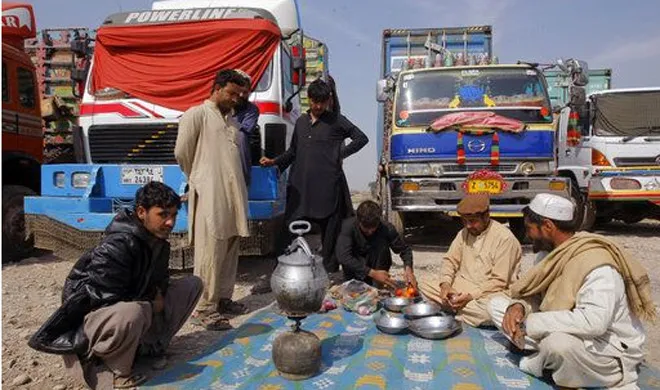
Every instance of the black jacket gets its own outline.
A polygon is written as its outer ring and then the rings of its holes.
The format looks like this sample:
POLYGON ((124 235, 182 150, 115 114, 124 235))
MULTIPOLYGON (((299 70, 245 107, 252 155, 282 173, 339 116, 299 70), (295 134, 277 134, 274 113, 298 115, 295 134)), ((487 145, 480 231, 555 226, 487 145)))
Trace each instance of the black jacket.
POLYGON ((30 347, 43 352, 59 354, 84 353, 87 348, 87 341, 82 331, 82 325, 85 316, 96 309, 122 301, 150 301, 154 299, 158 287, 165 295, 169 279, 169 264, 170 244, 165 240, 159 239, 147 231, 141 222, 132 212, 126 210, 118 213, 106 229, 104 238, 97 246, 83 255, 76 263, 65 281, 62 296, 62 305, 31 338, 28 343, 30 347))
POLYGON ((361 232, 355 217, 344 219, 335 249, 337 258, 343 269, 346 279, 356 279, 370 282, 368 275, 370 269, 383 270, 389 270, 392 263, 390 249, 401 257, 404 266, 413 267, 413 253, 411 247, 405 242, 403 238, 389 222, 383 221, 371 236, 367 237, 361 232))

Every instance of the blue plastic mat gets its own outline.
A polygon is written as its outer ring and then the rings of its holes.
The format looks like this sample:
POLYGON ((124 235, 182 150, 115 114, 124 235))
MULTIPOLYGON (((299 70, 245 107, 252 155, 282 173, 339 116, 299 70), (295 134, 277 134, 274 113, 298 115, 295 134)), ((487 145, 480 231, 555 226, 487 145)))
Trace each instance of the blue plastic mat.
MULTIPOLYGON (((401 389, 420 390, 425 389, 480 390, 503 389, 553 389, 552 385, 524 373, 517 368, 517 357, 508 351, 504 337, 494 331, 465 327, 462 333, 450 339, 434 341, 417 338, 411 335, 386 335, 377 330, 372 320, 340 309, 324 314, 314 314, 303 321, 303 328, 316 334, 322 341, 322 353, 323 365, 320 373, 309 379, 297 382, 287 380, 279 376, 271 360, 272 342, 279 333, 289 330, 290 321, 269 309, 257 313, 238 328, 227 333, 225 337, 195 359, 178 365, 149 381, 142 389, 182 390, 187 389, 248 389, 271 390, 298 389, 401 389)), ((660 374, 644 368, 639 382, 640 388, 660 388, 660 374)))

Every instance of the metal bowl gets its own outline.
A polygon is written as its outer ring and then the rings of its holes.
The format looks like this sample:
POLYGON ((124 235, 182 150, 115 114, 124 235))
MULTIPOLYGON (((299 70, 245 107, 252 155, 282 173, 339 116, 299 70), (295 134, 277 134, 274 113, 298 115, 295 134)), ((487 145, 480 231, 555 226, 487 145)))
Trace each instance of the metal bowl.
POLYGON ((426 317, 410 321, 409 324, 409 329, 417 336, 427 339, 444 339, 452 336, 458 333, 462 328, 461 322, 455 320, 454 316, 443 315, 445 316, 436 316, 426 317))
POLYGON ((412 319, 416 319, 426 317, 439 315, 444 316, 446 315, 442 310, 440 306, 429 302, 418 302, 420 303, 413 304, 406 307, 402 310, 403 314, 408 318, 412 319))
POLYGON ((407 306, 412 304, 416 302, 419 298, 394 297, 390 297, 382 300, 383 307, 389 311, 396 312, 400 312, 407 306))
POLYGON ((392 334, 397 334, 405 332, 408 328, 409 323, 404 317, 399 315, 393 314, 383 310, 382 309, 379 313, 374 316, 374 321, 376 325, 379 330, 385 333, 392 334))

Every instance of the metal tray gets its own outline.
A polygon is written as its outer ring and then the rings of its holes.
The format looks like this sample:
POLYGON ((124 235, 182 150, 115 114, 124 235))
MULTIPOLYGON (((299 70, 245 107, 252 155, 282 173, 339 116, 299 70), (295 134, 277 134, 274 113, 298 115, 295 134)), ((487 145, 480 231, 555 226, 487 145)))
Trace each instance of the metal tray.
POLYGON ((390 297, 381 301, 384 308, 389 311, 396 312, 401 312, 405 307, 414 303, 420 299, 419 297, 412 298, 398 297, 390 297))
POLYGON ((458 321, 452 316, 445 315, 443 316, 436 316, 426 317, 410 321, 409 326, 410 331, 417 336, 422 338, 435 340, 448 338, 457 334, 462 330, 462 323, 458 321))
POLYGON ((406 332, 408 329, 409 323, 403 316, 390 313, 386 311, 382 310, 374 316, 374 321, 378 329, 382 332, 390 334, 398 334, 406 332))
POLYGON ((410 305, 406 306, 402 311, 405 316, 410 319, 415 319, 432 316, 446 316, 441 307, 433 303, 427 302, 420 302, 410 305))

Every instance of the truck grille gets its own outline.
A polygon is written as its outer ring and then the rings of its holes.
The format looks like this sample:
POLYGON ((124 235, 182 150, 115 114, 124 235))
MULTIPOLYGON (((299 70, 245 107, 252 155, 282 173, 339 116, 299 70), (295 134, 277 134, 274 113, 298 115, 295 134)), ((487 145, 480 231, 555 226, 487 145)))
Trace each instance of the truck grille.
POLYGON ((660 156, 656 157, 622 157, 614 158, 614 162, 617 167, 624 167, 645 166, 653 166, 660 165, 657 161, 660 156))
POLYGON ((93 163, 143 163, 166 164, 176 164, 174 153, 177 134, 177 124, 149 124, 147 125, 113 125, 91 126, 89 130, 89 141, 91 158, 93 163))
POLYGON ((488 164, 466 164, 462 165, 456 164, 443 164, 443 169, 445 173, 469 173, 475 171, 484 169, 503 173, 514 173, 517 168, 517 164, 502 164, 495 166, 488 164))

